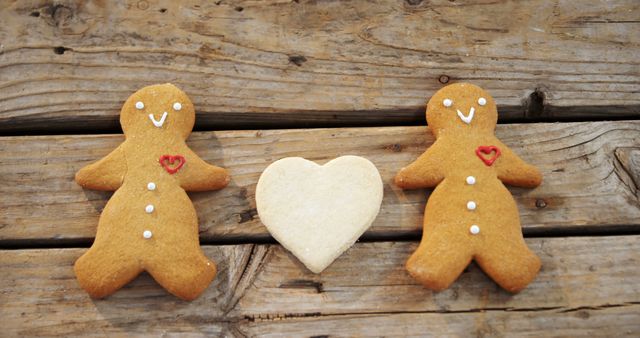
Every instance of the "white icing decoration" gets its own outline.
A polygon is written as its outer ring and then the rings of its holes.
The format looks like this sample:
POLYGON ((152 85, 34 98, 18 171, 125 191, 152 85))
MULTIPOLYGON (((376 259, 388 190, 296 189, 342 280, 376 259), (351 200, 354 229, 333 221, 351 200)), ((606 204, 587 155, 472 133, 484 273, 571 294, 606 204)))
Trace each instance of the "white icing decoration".
POLYGON ((476 182, 476 180, 474 176, 468 176, 466 179, 466 183, 469 185, 474 185, 476 182))
POLYGON ((475 210, 476 208, 476 203, 473 201, 469 201, 467 204, 467 209, 470 210, 475 210))
POLYGON ((173 109, 177 111, 181 110, 182 106, 181 103, 177 102, 173 104, 173 109))
POLYGON ((145 212, 148 213, 152 213, 154 210, 154 206, 150 204, 145 207, 145 212))
POLYGON ((135 103, 135 107, 140 110, 144 108, 144 103, 140 101, 139 101, 135 103))
POLYGON ((165 121, 168 114, 167 112, 164 112, 160 121, 157 121, 154 116, 153 114, 149 114, 149 117, 150 119, 156 127, 161 128, 163 125, 165 121))
POLYGON ((152 232, 148 230, 145 230, 143 233, 143 237, 146 239, 150 239, 152 236, 152 232))
POLYGON ((147 185, 147 189, 150 191, 152 191, 156 189, 156 184, 153 182, 149 182, 147 185))
POLYGON ((469 124, 470 124, 474 116, 475 109, 473 108, 475 107, 471 107, 470 110, 469 114, 466 116, 459 110, 457 110, 457 113, 459 117, 464 123, 469 124))
POLYGON ((476 225, 472 225, 469 230, 471 234, 475 235, 479 233, 480 232, 480 228, 476 225))
POLYGON ((478 99, 478 103, 480 106, 484 106, 487 102, 485 98, 481 97, 478 99))
POLYGON ((451 107, 453 102, 452 101, 451 99, 447 99, 443 100, 443 105, 446 107, 451 107))

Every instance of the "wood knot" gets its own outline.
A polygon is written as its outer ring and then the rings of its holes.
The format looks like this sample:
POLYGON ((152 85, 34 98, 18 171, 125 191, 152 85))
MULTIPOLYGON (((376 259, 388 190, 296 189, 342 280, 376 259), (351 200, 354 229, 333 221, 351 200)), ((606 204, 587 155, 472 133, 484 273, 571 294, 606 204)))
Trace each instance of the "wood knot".
POLYGON ((147 1, 143 0, 137 2, 136 7, 141 10, 145 10, 148 9, 149 5, 147 1))
POLYGON ((241 199, 246 199, 247 197, 248 190, 244 187, 243 187, 239 189, 238 196, 241 199))
POLYGON ((640 195, 638 193, 640 189, 640 148, 632 147, 619 147, 614 150, 615 161, 614 162, 614 169, 618 177, 624 184, 628 188, 631 193, 640 195))
POLYGON ((545 103, 545 93, 538 88, 534 88, 536 89, 528 96, 524 103, 525 109, 525 117, 539 118, 546 117, 544 109, 545 103))
MULTIPOLYGON (((81 5, 69 1, 67 5, 58 4, 54 5, 53 4, 42 7, 39 11, 39 17, 43 19, 49 26, 55 27, 64 35, 81 35, 89 29, 90 25, 83 17, 89 17, 86 15, 83 16, 78 14, 79 9, 77 7, 81 5)), ((32 16, 35 16, 35 12, 32 12, 32 16)))
POLYGON ((238 223, 240 224, 251 221, 257 214, 257 209, 253 208, 244 211, 238 214, 238 223))
POLYGON ((401 145, 396 143, 397 144, 392 144, 385 147, 385 149, 389 150, 393 152, 401 152, 403 148, 401 145))
POLYGON ((292 55, 288 57, 289 64, 290 63, 292 63, 296 65, 296 66, 300 66, 305 62, 307 61, 306 57, 301 55, 292 55))
POLYGON ((588 311, 584 310, 581 310, 576 312, 576 317, 580 318, 585 320, 590 318, 590 315, 588 311))
POLYGON ((414 6, 418 6, 418 5, 422 4, 423 0, 405 0, 405 2, 409 5, 414 6))
POLYGON ((444 74, 439 76, 438 81, 442 84, 446 84, 450 81, 450 77, 446 75, 445 76, 444 74))
POLYGON ((68 48, 61 46, 57 46, 59 47, 54 47, 53 50, 55 54, 62 55, 68 50, 72 50, 69 48, 68 48))
POLYGON ((71 21, 74 15, 73 9, 61 4, 57 4, 55 5, 51 5, 46 8, 45 11, 53 20, 53 24, 58 27, 62 26, 71 21))

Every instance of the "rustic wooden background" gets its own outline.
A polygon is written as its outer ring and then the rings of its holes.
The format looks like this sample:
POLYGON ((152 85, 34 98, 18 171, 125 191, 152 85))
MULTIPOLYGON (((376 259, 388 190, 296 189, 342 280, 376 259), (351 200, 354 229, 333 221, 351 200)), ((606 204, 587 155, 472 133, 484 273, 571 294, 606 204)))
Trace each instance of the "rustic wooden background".
POLYGON ((87 1, 74 0, 4 1, 0 1, 0 326, 2 336, 81 336, 102 335, 273 336, 640 336, 640 3, 636 0, 595 1, 415 0, 340 1, 275 0, 265 1, 87 1), (189 304, 170 296, 146 274, 106 300, 91 300, 77 285, 71 265, 91 245, 100 212, 111 194, 81 189, 72 179, 77 169, 107 154, 123 139, 117 120, 121 103, 139 87, 158 82, 173 82, 192 97, 199 116, 189 143, 205 160, 229 168, 233 180, 223 191, 191 194, 199 214, 202 243, 206 254, 219 263, 219 276, 199 299, 189 304), (518 202, 527 242, 543 261, 542 273, 528 289, 514 296, 502 291, 473 264, 450 289, 437 294, 424 289, 408 276, 402 265, 419 241, 423 208, 429 191, 401 191, 391 183, 393 175, 434 141, 424 126, 425 99, 446 83, 470 81, 490 90, 499 104, 500 120, 497 136, 544 172, 545 181, 538 189, 511 189, 518 202), (285 156, 301 156, 321 162, 343 154, 365 155, 379 167, 386 186, 381 214, 363 239, 320 275, 312 274, 271 239, 255 213, 254 191, 260 172, 271 162, 285 156))

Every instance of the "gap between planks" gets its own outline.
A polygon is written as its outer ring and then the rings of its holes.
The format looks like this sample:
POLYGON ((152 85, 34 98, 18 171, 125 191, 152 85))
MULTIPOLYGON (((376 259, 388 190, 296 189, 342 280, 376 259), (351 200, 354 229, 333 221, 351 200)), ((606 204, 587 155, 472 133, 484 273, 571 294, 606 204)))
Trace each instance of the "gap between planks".
MULTIPOLYGON (((625 225, 596 226, 592 228, 576 229, 552 229, 540 233, 523 228, 523 238, 553 238, 576 237, 610 237, 636 235, 640 235, 640 231, 637 224, 623 224, 625 225)), ((94 237, 66 239, 28 239, 0 240, 0 250, 15 250, 88 248, 93 244, 94 237)), ((394 242, 419 242, 422 237, 422 229, 417 229, 413 231, 399 231, 364 233, 355 243, 394 242)), ((268 234, 222 238, 200 238, 200 245, 214 245, 218 246, 254 244, 263 245, 280 245, 273 237, 268 234)))
MULTIPOLYGON (((237 119, 229 117, 226 112, 224 117, 215 117, 207 116, 203 113, 196 113, 196 123, 192 132, 263 130, 298 129, 357 128, 380 127, 401 127, 422 126, 426 125, 425 116, 426 107, 415 113, 415 118, 405 119, 382 118, 378 121, 358 121, 357 119, 333 122, 320 119, 316 121, 307 122, 293 121, 287 117, 275 118, 270 121, 260 121, 249 113, 240 113, 243 122, 231 122, 237 119)), ((116 119, 107 123, 89 121, 76 125, 61 121, 59 125, 43 121, 48 127, 40 127, 36 125, 23 128, 19 127, 14 129, 0 130, 0 137, 23 136, 93 135, 123 134, 122 128, 116 119)), ((640 120, 640 105, 638 114, 593 116, 581 115, 562 117, 532 117, 528 118, 512 117, 507 111, 520 109, 520 107, 500 107, 498 125, 512 124, 555 123, 619 121, 635 121, 640 120)), ((374 114, 388 114, 392 115, 398 111, 372 111, 370 112, 357 112, 365 115, 374 114)), ((594 106, 592 111, 611 111, 611 107, 605 106, 594 106)), ((344 114, 344 112, 333 112, 333 114, 344 114)), ((15 123, 9 120, 8 124, 15 123)))

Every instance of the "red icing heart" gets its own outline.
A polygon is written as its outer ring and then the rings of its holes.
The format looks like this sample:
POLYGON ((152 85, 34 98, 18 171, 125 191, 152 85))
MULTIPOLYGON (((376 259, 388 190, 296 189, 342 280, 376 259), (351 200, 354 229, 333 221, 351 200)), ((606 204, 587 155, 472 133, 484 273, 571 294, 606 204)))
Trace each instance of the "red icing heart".
POLYGON ((183 156, 179 155, 163 155, 159 158, 159 162, 169 174, 173 174, 175 173, 185 164, 186 160, 183 156), (178 164, 174 166, 174 164, 177 160, 178 164))
POLYGON ((487 166, 491 166, 494 162, 500 155, 501 153, 499 148, 495 146, 478 146, 476 150, 476 154, 487 166), (489 155, 494 152, 493 156, 489 157, 485 157, 485 155, 489 155))

